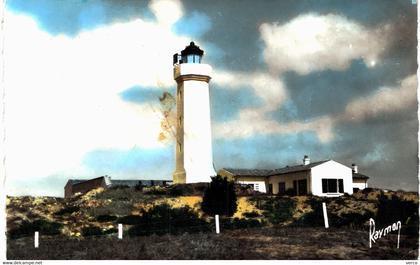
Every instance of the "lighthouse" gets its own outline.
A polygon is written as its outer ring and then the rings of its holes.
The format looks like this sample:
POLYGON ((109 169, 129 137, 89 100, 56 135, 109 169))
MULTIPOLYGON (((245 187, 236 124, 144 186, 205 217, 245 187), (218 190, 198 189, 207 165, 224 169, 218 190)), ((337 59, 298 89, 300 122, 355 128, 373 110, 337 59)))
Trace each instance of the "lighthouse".
POLYGON ((212 69, 210 65, 201 63, 204 52, 192 42, 179 54, 174 54, 173 60, 174 70, 174 78, 177 84, 176 107, 177 114, 176 127, 176 134, 175 157, 176 164, 173 176, 173 183, 186 183, 211 182, 211 177, 216 175, 213 165, 210 108, 209 88, 210 76, 212 69))

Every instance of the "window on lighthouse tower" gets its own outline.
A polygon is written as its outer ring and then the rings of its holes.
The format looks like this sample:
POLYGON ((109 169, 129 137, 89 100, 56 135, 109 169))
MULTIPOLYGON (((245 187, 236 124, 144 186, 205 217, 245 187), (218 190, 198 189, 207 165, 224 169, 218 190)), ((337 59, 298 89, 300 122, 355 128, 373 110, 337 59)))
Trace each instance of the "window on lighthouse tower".
POLYGON ((186 56, 184 56, 183 61, 185 63, 201 63, 201 57, 200 55, 190 54, 186 56))

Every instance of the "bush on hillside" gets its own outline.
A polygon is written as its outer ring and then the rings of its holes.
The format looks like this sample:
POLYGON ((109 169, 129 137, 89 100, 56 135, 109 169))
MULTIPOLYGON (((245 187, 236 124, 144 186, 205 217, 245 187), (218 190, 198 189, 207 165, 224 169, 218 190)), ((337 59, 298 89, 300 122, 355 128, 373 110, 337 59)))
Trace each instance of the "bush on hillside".
MULTIPOLYGON (((308 204, 309 204, 312 210, 312 211, 306 213, 293 223, 293 225, 300 226, 322 226, 324 225, 324 221, 322 205, 322 200, 317 198, 318 197, 313 197, 308 200, 308 204)), ((329 214, 329 218, 331 217, 329 214)))
POLYGON ((96 218, 97 221, 100 222, 108 222, 117 220, 117 216, 113 215, 109 215, 106 214, 102 215, 98 215, 96 218))
POLYGON ((167 188, 165 187, 157 186, 153 186, 151 187, 147 187, 143 188, 143 192, 144 194, 153 195, 166 195, 167 193, 167 188))
POLYGON ((292 199, 285 197, 269 197, 261 204, 261 209, 263 210, 263 214, 271 224, 278 224, 292 219, 295 208, 295 203, 292 199))
POLYGON ((130 189, 130 186, 126 185, 112 185, 109 189, 114 190, 124 189, 122 190, 126 189, 130 189))
POLYGON ((63 226, 61 223, 53 222, 42 219, 39 219, 32 222, 26 221, 27 220, 22 221, 21 225, 16 228, 9 231, 9 236, 13 239, 26 236, 33 236, 34 232, 37 231, 42 235, 56 235, 61 233, 61 230, 63 226))
POLYGON ((194 191, 192 185, 186 184, 175 184, 169 187, 169 195, 174 197, 179 196, 192 195, 194 191))
POLYGON ((67 214, 71 214, 80 210, 80 207, 78 206, 66 205, 65 207, 54 213, 54 215, 60 216, 63 215, 67 214))
POLYGON ((216 214, 222 215, 231 216, 236 212, 237 208, 237 200, 234 187, 234 183, 220 176, 215 176, 217 177, 212 177, 212 180, 208 188, 205 190, 201 207, 204 212, 212 216, 216 214))
POLYGON ((112 228, 104 230, 103 231, 100 227, 94 226, 86 226, 88 227, 83 227, 81 232, 82 236, 86 237, 89 236, 99 236, 108 234, 115 233, 118 231, 116 228, 112 228))
POLYGON ((419 214, 418 210, 419 204, 413 201, 403 200, 396 196, 397 195, 393 195, 390 199, 383 195, 378 199, 378 210, 377 214, 374 219, 376 225, 382 227, 390 225, 398 221, 401 221, 402 225, 401 233, 418 234, 419 219, 418 214, 419 214))
POLYGON ((193 233, 203 231, 209 231, 210 227, 208 223, 198 217, 198 216, 191 208, 187 206, 179 208, 172 208, 166 204, 160 204, 147 211, 142 210, 142 214, 134 226, 132 226, 128 231, 129 236, 135 236, 155 234, 160 235, 170 233, 170 234, 193 233))
POLYGON ((220 218, 220 229, 222 230, 227 229, 225 230, 242 229, 258 227, 261 227, 265 225, 266 225, 266 223, 257 219, 253 219, 227 218, 220 218))
POLYGON ((243 213, 243 217, 244 216, 247 218, 252 218, 259 217, 262 215, 255 211, 251 211, 253 212, 247 212, 243 213))
POLYGON ((138 224, 142 222, 142 216, 138 215, 128 215, 126 216, 125 216, 118 218, 117 223, 125 224, 130 225, 134 225, 138 224))

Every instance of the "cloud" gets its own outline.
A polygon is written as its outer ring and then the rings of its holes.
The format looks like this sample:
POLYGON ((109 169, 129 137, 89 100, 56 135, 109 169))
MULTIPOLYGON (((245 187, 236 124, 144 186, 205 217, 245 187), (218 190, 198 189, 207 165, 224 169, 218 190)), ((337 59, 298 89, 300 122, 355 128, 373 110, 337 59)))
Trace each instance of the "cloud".
POLYGON ((238 72, 218 71, 216 69, 213 75, 212 82, 227 89, 242 89, 245 87, 251 87, 255 95, 261 99, 262 105, 255 107, 248 107, 244 108, 239 111, 238 119, 224 122, 219 122, 214 125, 215 138, 244 138, 256 135, 275 134, 285 134, 298 133, 302 131, 314 131, 321 141, 327 141, 332 138, 331 127, 332 122, 329 117, 324 117, 302 122, 296 122, 282 123, 267 117, 269 113, 278 109, 284 104, 287 98, 287 91, 284 84, 280 78, 261 72, 248 73, 242 72, 238 72))
POLYGON ((149 5, 150 8, 156 16, 158 23, 168 26, 171 26, 183 16, 182 3, 178 0, 152 0, 149 5))
MULTIPOLYGON (((366 97, 355 99, 347 104, 344 111, 336 115, 323 115, 309 120, 285 122, 285 123, 267 117, 267 115, 273 109, 262 107, 244 108, 239 111, 239 118, 234 120, 223 122, 219 122, 214 125, 215 136, 218 138, 228 138, 232 139, 239 138, 245 138, 257 135, 282 134, 296 134, 301 132, 310 131, 314 132, 320 141, 324 143, 329 142, 335 138, 334 129, 338 123, 361 122, 370 118, 374 118, 385 113, 393 113, 401 111, 414 106, 417 102, 416 92, 417 86, 417 80, 416 75, 411 75, 400 81, 400 86, 391 88, 388 87, 380 88, 374 93, 366 97)), ((221 75, 226 83, 235 82, 227 75, 221 75)), ((240 83, 244 81, 236 81, 240 83)))
POLYGON ((337 118, 343 122, 348 121, 359 122, 379 115, 385 113, 392 113, 417 105, 417 98, 416 93, 418 84, 416 75, 410 75, 399 82, 399 87, 382 87, 369 96, 358 98, 350 102, 346 107, 344 112, 337 118))
POLYGON ((259 26, 260 34, 265 46, 263 52, 264 59, 272 72, 281 73, 287 71, 295 71, 301 74, 307 74, 316 71, 320 71, 329 69, 334 70, 343 70, 347 68, 352 60, 360 58, 364 60, 365 64, 372 67, 378 63, 381 53, 386 49, 388 41, 387 33, 391 30, 390 25, 385 25, 375 28, 367 28, 359 24, 344 17, 335 14, 321 15, 310 13, 299 16, 284 24, 280 25, 277 23, 264 23, 259 26))
POLYGON ((328 142, 333 138, 332 129, 333 121, 328 117, 324 117, 313 119, 309 121, 300 122, 298 121, 283 123, 271 119, 265 118, 257 111, 253 111, 251 108, 240 112, 240 118, 232 121, 215 124, 215 136, 221 138, 245 138, 257 135, 282 134, 295 134, 307 131, 313 131, 321 142, 328 142))
POLYGON ((244 138, 256 135, 281 134, 289 134, 310 131, 314 132, 320 141, 325 143, 335 139, 334 129, 337 123, 352 121, 361 121, 370 117, 375 117, 383 113, 398 111, 416 103, 415 90, 417 84, 413 75, 401 82, 401 88, 382 88, 370 96, 350 102, 342 113, 336 114, 328 114, 305 120, 283 122, 272 118, 270 114, 281 107, 288 99, 288 92, 282 80, 282 74, 287 71, 294 71, 303 75, 318 71, 331 70, 344 70, 349 67, 352 61, 356 59, 362 59, 369 68, 377 65, 381 56, 391 41, 388 34, 392 29, 390 25, 382 25, 375 28, 367 28, 344 17, 332 14, 326 15, 309 14, 301 15, 282 25, 265 23, 260 26, 261 37, 265 45, 263 52, 265 62, 269 68, 269 73, 258 72, 248 73, 215 71, 213 82, 228 89, 239 89, 245 87, 252 87, 255 95, 264 101, 260 106, 240 109, 238 119, 215 123, 215 137, 244 138))
MULTIPOLYGON (((173 29, 177 34, 182 35, 187 35, 196 37, 201 37, 205 33, 211 28, 211 21, 209 17, 205 14, 197 11, 194 11, 189 14, 185 16, 180 19, 174 24, 173 29)), ((208 52, 208 47, 207 50, 208 52)))
POLYGON ((63 176, 78 175, 88 176, 93 172, 81 165, 80 161, 85 153, 98 149, 126 150, 135 147, 146 149, 165 148, 158 138, 161 128, 161 116, 159 101, 138 103, 124 101, 120 94, 127 88, 136 86, 156 88, 158 90, 167 89, 174 85, 172 74, 172 53, 182 49, 189 43, 188 37, 180 37, 173 33, 168 23, 174 23, 182 14, 179 1, 153 1, 150 6, 157 18, 157 22, 138 19, 129 22, 112 24, 81 32, 72 38, 64 35, 53 36, 46 32, 30 17, 5 10, 5 23, 4 30, 5 42, 4 59, 5 63, 6 129, 7 175, 14 179, 36 178, 59 174, 63 176), (170 17, 165 17, 169 9, 176 15, 170 17))
POLYGON ((287 97, 287 91, 281 79, 266 73, 260 72, 247 73, 245 72, 232 72, 219 70, 215 70, 212 77, 212 82, 224 87, 226 89, 240 89, 244 87, 251 87, 256 95, 264 101, 264 104, 261 106, 260 111, 265 112, 274 110, 280 107, 287 97))

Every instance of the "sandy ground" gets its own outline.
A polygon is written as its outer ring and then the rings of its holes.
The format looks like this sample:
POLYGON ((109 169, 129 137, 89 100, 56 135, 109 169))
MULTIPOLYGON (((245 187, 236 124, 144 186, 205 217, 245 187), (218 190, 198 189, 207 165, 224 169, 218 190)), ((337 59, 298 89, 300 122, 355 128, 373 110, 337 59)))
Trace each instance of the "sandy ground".
POLYGON ((274 259, 282 260, 287 259, 354 259, 358 260, 373 259, 418 259, 418 237, 401 235, 399 249, 396 248, 397 242, 397 234, 388 235, 369 248, 369 230, 309 228, 296 227, 282 228, 265 227, 249 229, 225 231, 218 235, 214 233, 206 233, 139 237, 133 238, 126 237, 122 240, 118 240, 115 234, 107 237, 102 237, 82 239, 70 239, 63 237, 40 237, 40 247, 36 249, 33 246, 33 238, 28 237, 15 240, 9 240, 7 246, 7 258, 12 260, 19 259, 33 259, 37 260, 56 259, 176 259, 274 259))

